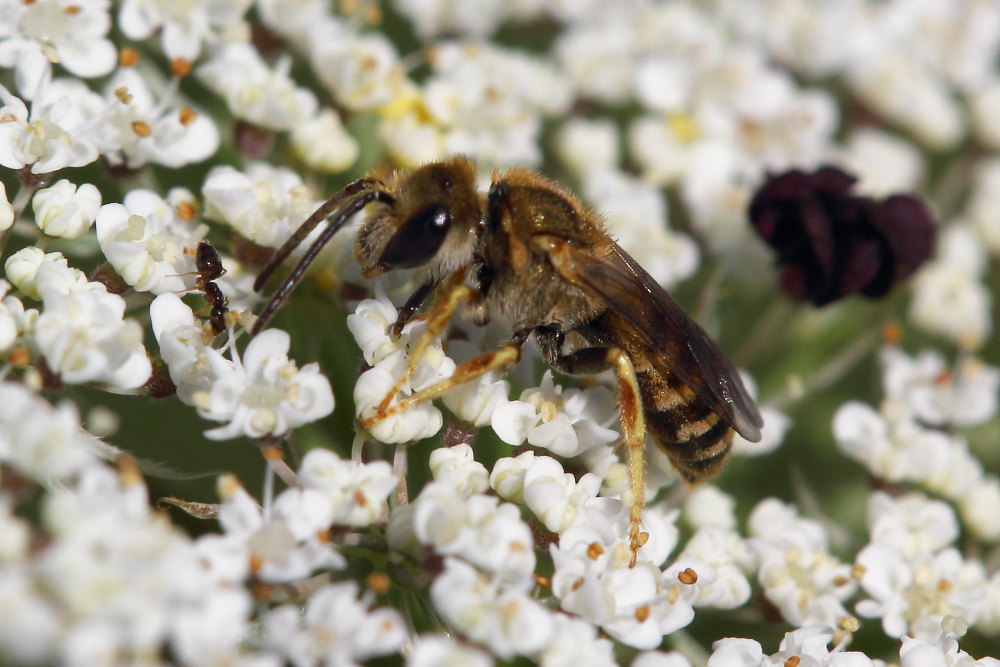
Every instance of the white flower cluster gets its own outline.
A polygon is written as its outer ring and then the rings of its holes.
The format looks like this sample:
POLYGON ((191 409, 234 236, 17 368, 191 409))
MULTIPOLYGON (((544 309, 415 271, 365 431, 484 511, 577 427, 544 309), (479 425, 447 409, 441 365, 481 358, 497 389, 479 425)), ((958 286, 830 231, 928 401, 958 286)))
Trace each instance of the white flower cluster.
MULTIPOLYGON (((508 399, 509 383, 488 372, 473 382, 457 386, 444 396, 443 402, 460 419, 476 426, 490 425, 499 438, 511 445, 528 444, 546 449, 561 457, 582 456, 585 464, 606 479, 617 479, 616 491, 624 484, 624 469, 611 448, 618 434, 605 426, 615 418, 615 410, 610 392, 604 387, 564 390, 553 382, 551 372, 546 372, 539 387, 526 389, 518 400, 508 399)), ((354 395, 358 418, 370 415, 407 369, 410 350, 424 330, 425 323, 416 319, 405 326, 396 340, 388 332, 397 319, 397 312, 378 283, 375 298, 362 301, 346 322, 370 367, 356 382, 354 395)), ((383 443, 403 443, 429 437, 438 432, 443 424, 442 413, 429 402, 422 402, 375 423, 370 434, 383 443)), ((441 340, 436 339, 424 352, 415 369, 399 389, 403 397, 408 396, 451 376, 457 363, 445 353, 441 340)), ((576 487, 574 481, 566 491, 576 487)))
POLYGON ((7 297, 2 304, 8 325, 7 346, 11 346, 17 338, 30 339, 30 344, 60 381, 70 383, 100 383, 119 390, 136 389, 150 378, 151 366, 142 343, 143 332, 138 322, 125 317, 126 303, 120 296, 108 292, 102 283, 88 281, 83 272, 69 266, 68 261, 58 252, 46 253, 34 246, 29 246, 8 257, 5 266, 6 276, 26 297, 42 301, 42 311, 26 310, 16 297, 7 297))
POLYGON ((835 414, 833 428, 838 445, 844 453, 864 464, 872 474, 889 482, 913 482, 942 496, 956 504, 967 527, 979 538, 992 542, 1000 540, 1000 520, 990 508, 1000 501, 1000 478, 984 471, 982 463, 971 450, 965 436, 944 429, 955 426, 966 427, 982 423, 996 416, 1000 370, 971 357, 961 357, 954 368, 948 368, 941 357, 933 352, 925 352, 914 360, 898 349, 889 347, 883 350, 885 399, 879 411, 859 401, 846 402, 835 414))
POLYGON ((973 351, 979 348, 988 337, 992 329, 990 311, 992 299, 991 294, 981 282, 988 258, 982 247, 982 242, 967 224, 955 224, 940 238, 938 256, 921 270, 914 280, 914 297, 910 305, 910 316, 914 323, 934 333, 953 341, 963 349, 973 351))
POLYGON ((777 607, 786 621, 798 627, 819 625, 835 627, 840 619, 849 615, 843 603, 855 593, 856 583, 852 577, 851 565, 840 561, 829 552, 829 538, 823 526, 818 522, 798 517, 794 508, 772 498, 759 503, 749 518, 750 546, 759 560, 758 579, 768 600, 777 607))
POLYGON ((278 330, 267 331, 250 341, 241 359, 233 345, 229 347, 230 357, 205 342, 201 325, 197 325, 193 312, 175 293, 165 293, 154 299, 150 309, 153 331, 180 398, 197 409, 202 417, 227 424, 206 432, 206 437, 222 440, 245 435, 252 438, 285 435, 292 429, 329 415, 334 409, 334 397, 328 381, 314 362, 299 369, 288 357, 290 342, 288 333, 278 330))
MULTIPOLYGON (((353 315, 349 316, 347 324, 362 350, 365 362, 372 367, 362 374, 355 386, 354 393, 355 410, 358 417, 369 416, 403 376, 408 366, 408 346, 417 342, 425 327, 422 321, 409 322, 403 329, 399 338, 394 340, 388 332, 397 319, 397 311, 382 291, 376 291, 377 298, 362 301, 353 315)), ((382 442, 401 443, 430 437, 439 431, 443 423, 441 412, 429 402, 423 402, 380 421, 371 429, 371 435, 382 442)), ((402 394, 409 395, 448 377, 455 371, 456 363, 445 355, 439 339, 425 350, 416 368, 399 389, 402 394)))
MULTIPOLYGON (((1000 480, 993 451, 1000 399, 993 302, 1000 245, 1000 4, 983 0, 675 0, 359 1, 295 0, 0 0, 0 478, 0 660, 3 664, 340 666, 382 658, 416 667, 518 660, 541 664, 665 666, 1000 667, 998 659, 969 655, 1000 636, 1000 480), (477 330, 458 321, 429 340, 419 313, 395 336, 396 308, 424 275, 396 270, 371 286, 353 259, 350 230, 337 235, 317 259, 317 283, 351 310, 346 327, 365 359, 361 371, 338 315, 290 305, 289 327, 247 336, 263 298, 253 290, 254 275, 324 199, 350 180, 461 153, 475 159, 484 193, 490 169, 542 168, 577 188, 609 233, 661 284, 680 287, 680 299, 756 373, 765 423, 759 444, 733 438, 734 463, 719 485, 683 486, 660 447, 648 447, 641 548, 631 552, 626 468, 614 397, 603 377, 578 384, 542 370, 531 345, 508 376, 494 370, 431 401, 405 402, 511 336, 508 322, 477 330), (910 294, 864 310, 836 305, 806 315, 773 297, 771 260, 746 219, 747 206, 766 173, 841 163, 857 177, 855 192, 874 197, 918 190, 943 221, 931 261, 914 272, 910 294), (142 475, 164 475, 155 488, 185 495, 171 466, 198 473, 209 467, 193 454, 160 467, 129 434, 178 446, 174 414, 213 421, 206 438, 256 440, 268 465, 261 493, 243 484, 245 470, 217 478, 217 503, 169 498, 164 503, 216 522, 192 536, 151 498, 142 475), (883 401, 870 406, 859 385, 827 426, 818 393, 846 376, 859 357, 827 355, 834 339, 868 355, 863 331, 890 313, 901 321, 881 353, 883 401), (848 492, 791 475, 795 503, 782 496, 781 470, 818 450, 859 483, 848 492), (333 388, 354 386, 352 417, 371 426, 335 434, 333 388), (797 447, 780 462, 768 456, 787 439, 831 438, 839 448, 797 447), (177 393, 176 409, 136 425, 150 410, 129 407, 177 393), (708 632, 737 624, 754 636, 699 643, 708 632), (760 643, 778 621, 789 630, 774 653, 760 643), (942 348, 910 346, 911 326, 942 341, 942 348), (867 502, 867 524, 842 516, 867 502), (701 301, 682 282, 703 277, 701 301), (875 480, 862 492, 855 461, 875 480), (447 447, 407 446, 439 435, 447 447), (333 453, 354 443, 352 460, 333 453)), ((321 223, 291 256, 299 258, 326 227, 321 223)), ((913 268, 885 265, 881 278, 913 268)))
POLYGON ((250 163, 244 173, 230 166, 215 167, 209 174, 202 188, 206 208, 205 217, 230 225, 247 239, 268 247, 278 247, 319 204, 309 194, 300 177, 289 169, 277 168, 265 163, 250 163))
POLYGON ((894 499, 882 494, 873 494, 869 503, 869 527, 872 541, 858 553, 856 564, 860 571, 860 586, 870 598, 857 603, 857 611, 861 616, 879 618, 887 636, 898 637, 907 634, 912 637, 935 639, 940 632, 946 619, 958 619, 967 626, 974 623, 984 599, 983 590, 986 580, 982 565, 975 561, 968 562, 952 544, 959 532, 952 508, 939 501, 931 501, 918 494, 894 499))
MULTIPOLYGON (((278 665, 280 656, 303 661, 331 642, 341 659, 359 660, 395 651, 405 636, 402 619, 393 609, 368 610, 372 602, 351 583, 323 586, 312 595, 304 615, 292 604, 270 608, 261 618, 263 636, 251 633, 249 622, 255 601, 245 584, 252 580, 273 583, 299 581, 318 571, 344 568, 345 560, 330 543, 334 526, 366 526, 386 520, 386 498, 397 483, 386 463, 363 465, 341 460, 325 449, 309 452, 300 470, 302 488, 287 489, 262 509, 231 476, 220 478, 218 516, 223 532, 190 539, 150 506, 140 471, 130 459, 120 459, 117 471, 98 459, 99 442, 81 429, 73 406, 52 407, 18 384, 0 384, 0 461, 28 480, 56 484, 42 501, 40 525, 33 525, 12 511, 17 498, 12 489, 0 490, 0 600, 0 653, 19 664, 45 661, 72 665, 123 664, 162 655, 167 649, 182 664, 206 665, 237 661, 241 664, 278 665)), ((319 657, 332 661, 326 650, 319 657)))
POLYGON ((83 167, 103 157, 110 163, 133 169, 152 163, 175 167, 205 160, 216 151, 220 140, 218 128, 207 116, 176 100, 180 95, 168 84, 157 98, 151 89, 153 75, 141 75, 126 67, 110 78, 103 94, 93 92, 79 80, 60 78, 46 83, 32 99, 30 111, 24 101, 0 84, 0 117, 5 119, 0 125, 0 165, 13 169, 28 167, 34 174, 47 174, 68 167, 83 167))

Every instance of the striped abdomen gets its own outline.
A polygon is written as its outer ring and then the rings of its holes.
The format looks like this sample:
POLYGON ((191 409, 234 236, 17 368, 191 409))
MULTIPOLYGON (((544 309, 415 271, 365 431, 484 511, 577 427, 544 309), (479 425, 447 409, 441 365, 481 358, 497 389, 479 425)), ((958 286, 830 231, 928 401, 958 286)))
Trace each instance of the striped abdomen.
POLYGON ((714 476, 722 467, 730 450, 734 432, 730 424, 714 411, 708 402, 698 398, 692 390, 671 377, 652 369, 648 368, 636 375, 642 396, 647 431, 667 455, 684 479, 689 482, 698 482, 714 476))

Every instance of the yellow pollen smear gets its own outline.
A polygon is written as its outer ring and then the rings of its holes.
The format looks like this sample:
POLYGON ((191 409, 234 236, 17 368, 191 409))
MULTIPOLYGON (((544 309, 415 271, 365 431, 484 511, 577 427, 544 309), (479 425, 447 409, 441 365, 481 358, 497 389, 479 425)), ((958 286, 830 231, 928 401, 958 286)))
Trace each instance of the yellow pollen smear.
POLYGON ((593 542, 588 546, 587 551, 587 556, 592 560, 596 560, 605 553, 605 549, 601 544, 597 542, 593 542))
POLYGON ((272 184, 265 182, 257 182, 254 192, 258 205, 265 208, 271 201, 273 197, 272 184))
POLYGON ((183 58, 178 58, 171 61, 170 66, 171 72, 174 76, 181 77, 186 76, 191 70, 193 65, 192 62, 183 58))
POLYGON ((249 559, 249 568, 251 572, 256 574, 263 567, 265 560, 259 556, 251 555, 249 559))
POLYGON ((183 254, 183 248, 172 242, 168 241, 162 245, 160 256, 160 259, 171 264, 176 264, 179 259, 181 254, 183 254))
POLYGON ((364 495, 360 490, 356 490, 353 496, 354 502, 361 507, 367 507, 367 499, 364 495))
POLYGON ((398 119, 408 114, 413 114, 420 125, 433 125, 433 117, 420 96, 414 92, 404 92, 395 96, 391 101, 377 109, 378 115, 384 118, 392 120, 398 119))
POLYGON ((382 17, 381 10, 377 4, 369 0, 340 0, 339 4, 341 12, 346 15, 362 19, 365 24, 376 24, 380 22, 382 17))
POLYGON ((280 447, 271 445, 264 448, 263 451, 264 458, 269 461, 276 461, 283 460, 284 456, 283 452, 280 447))
POLYGON ((967 332, 961 336, 958 342, 960 348, 964 350, 971 351, 978 349, 982 342, 982 337, 980 334, 973 332, 967 332))
POLYGON ((558 407, 551 401, 544 401, 539 407, 542 421, 547 423, 553 421, 558 415, 558 407))
POLYGON ((114 94, 118 100, 124 104, 129 104, 133 99, 127 88, 128 87, 123 86, 115 89, 114 94))
POLYGON ((182 125, 187 126, 193 123, 198 118, 198 113, 190 107, 184 106, 178 111, 178 120, 182 125))
POLYGON ((853 616, 846 616, 838 618, 837 622, 840 629, 850 633, 857 632, 860 626, 859 620, 853 616))
POLYGON ((313 203, 310 193, 310 189, 305 185, 296 185, 288 188, 287 193, 291 199, 291 204, 295 212, 304 213, 312 213, 313 203))
POLYGON ((202 410, 206 410, 210 408, 211 404, 211 398, 209 393, 205 391, 197 391, 192 396, 192 401, 195 407, 202 410))
POLYGON ((138 51, 130 47, 123 47, 119 53, 119 64, 124 67, 134 66, 138 61, 140 57, 138 51))
POLYGON ((686 569, 678 573, 677 578, 682 584, 689 585, 695 584, 698 580, 697 572, 690 568, 686 568, 686 569))
POLYGON ((341 285, 340 277, 335 267, 329 267, 325 267, 316 273, 315 280, 320 289, 326 292, 332 292, 341 285))
POLYGON ((880 335, 883 342, 890 345, 895 345, 900 343, 902 339, 903 333, 902 327, 898 321, 894 320, 888 320, 881 325, 880 335))
POLYGON ((6 114, 2 116, 0 116, 0 122, 13 122, 17 120, 16 116, 15 116, 11 114, 6 114))
POLYGON ((666 599, 669 604, 673 604, 680 598, 681 594, 680 588, 675 584, 668 590, 666 595, 666 599))
POLYGON ((193 220, 196 216, 197 211, 195 206, 191 202, 183 201, 176 204, 175 211, 176 215, 183 220, 188 221, 193 220))
POLYGON ((143 476, 135 460, 130 455, 124 455, 119 457, 116 463, 119 475, 124 486, 132 486, 143 482, 143 476))
POLYGON ((668 114, 667 122, 671 130, 677 139, 682 143, 692 143, 698 139, 700 135, 700 131, 695 121, 691 115, 683 113, 668 114))
POLYGON ((53 45, 49 43, 45 43, 41 45, 43 54, 50 63, 57 64, 62 62, 59 53, 53 45))
POLYGON ((17 345, 8 355, 8 363, 15 367, 19 367, 27 365, 31 360, 30 354, 27 348, 21 345, 17 345))
POLYGON ((279 368, 277 373, 280 378, 284 380, 289 381, 293 379, 296 375, 297 371, 297 367, 293 364, 285 364, 279 368))
POLYGON ((648 619, 650 615, 650 608, 648 605, 644 605, 636 609, 635 614, 635 619, 641 623, 648 619))
POLYGON ((78 5, 70 5, 63 9, 64 13, 68 15, 75 15, 80 13, 83 9, 78 5))
POLYGON ((784 667, 796 667, 800 664, 801 660, 799 656, 792 656, 783 663, 784 667))
POLYGON ((217 484, 217 490, 218 494, 222 500, 226 500, 232 497, 240 487, 240 485, 236 476, 230 473, 226 473, 221 476, 217 484))
POLYGON ((866 568, 860 564, 854 564, 851 569, 851 576, 856 580, 862 579, 866 572, 866 568))
POLYGON ((141 121, 132 121, 131 126, 132 130, 137 136, 145 138, 150 136, 152 132, 151 128, 148 123, 141 121))
POLYGON ((391 587, 391 580, 386 574, 379 572, 374 572, 367 577, 367 585, 368 589, 377 594, 382 595, 388 592, 391 587))
POLYGON ((145 235, 145 219, 143 216, 136 214, 131 214, 126 221, 126 235, 129 240, 136 241, 143 239, 145 235))

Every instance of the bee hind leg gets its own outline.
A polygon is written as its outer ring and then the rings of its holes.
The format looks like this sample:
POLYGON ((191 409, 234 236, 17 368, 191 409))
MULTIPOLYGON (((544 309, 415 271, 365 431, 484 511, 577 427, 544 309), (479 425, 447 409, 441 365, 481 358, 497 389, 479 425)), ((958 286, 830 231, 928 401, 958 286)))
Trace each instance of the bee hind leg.
POLYGON ((617 380, 623 440, 628 452, 629 492, 631 496, 629 507, 629 543, 632 554, 629 567, 636 566, 638 549, 648 540, 648 533, 641 532, 641 518, 645 503, 644 493, 645 475, 645 439, 646 427, 641 395, 634 367, 628 355, 620 348, 613 346, 583 348, 564 355, 560 351, 564 335, 562 331, 552 328, 539 328, 534 331, 534 339, 549 364, 561 372, 573 375, 590 375, 600 373, 610 368, 614 370, 617 380))

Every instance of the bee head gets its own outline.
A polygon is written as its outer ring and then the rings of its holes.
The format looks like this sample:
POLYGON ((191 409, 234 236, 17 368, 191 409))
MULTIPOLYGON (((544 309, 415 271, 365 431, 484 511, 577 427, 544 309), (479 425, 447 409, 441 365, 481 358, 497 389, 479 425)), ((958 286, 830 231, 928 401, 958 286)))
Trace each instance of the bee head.
POLYGON ((371 215, 358 232, 355 242, 355 254, 368 278, 393 269, 407 269, 423 267, 438 275, 444 275, 470 263, 482 217, 482 197, 476 188, 476 170, 470 159, 459 156, 440 162, 430 163, 414 169, 397 171, 386 179, 386 190, 394 196, 391 203, 378 202, 371 207, 371 215))

